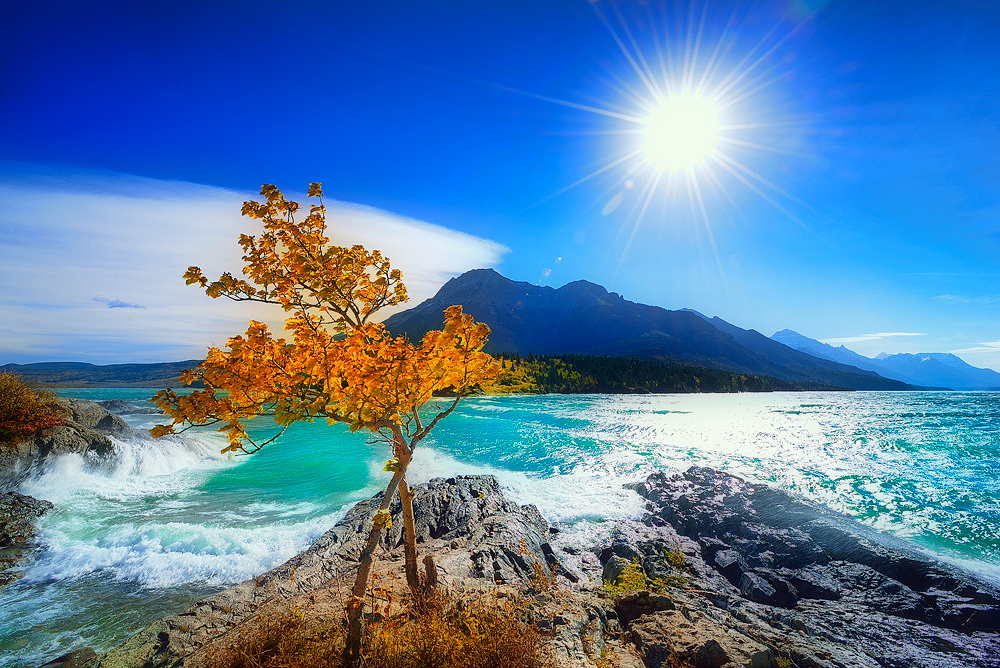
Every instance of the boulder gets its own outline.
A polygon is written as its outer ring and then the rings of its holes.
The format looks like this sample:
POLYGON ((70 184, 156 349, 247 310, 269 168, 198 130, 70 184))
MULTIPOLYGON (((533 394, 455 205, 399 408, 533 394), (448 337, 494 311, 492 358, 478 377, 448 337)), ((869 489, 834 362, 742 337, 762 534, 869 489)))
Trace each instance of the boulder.
POLYGON ((53 506, 50 502, 36 499, 14 492, 0 493, 0 587, 21 577, 24 572, 8 570, 23 560, 28 545, 34 536, 36 520, 50 510, 53 506))
POLYGON ((93 402, 85 400, 60 398, 58 402, 66 409, 68 416, 64 425, 47 429, 37 436, 14 443, 0 444, 0 489, 14 487, 29 471, 42 467, 47 460, 66 453, 77 453, 97 457, 107 456, 114 451, 115 445, 110 436, 121 439, 135 438, 141 435, 129 426, 122 418, 93 402))

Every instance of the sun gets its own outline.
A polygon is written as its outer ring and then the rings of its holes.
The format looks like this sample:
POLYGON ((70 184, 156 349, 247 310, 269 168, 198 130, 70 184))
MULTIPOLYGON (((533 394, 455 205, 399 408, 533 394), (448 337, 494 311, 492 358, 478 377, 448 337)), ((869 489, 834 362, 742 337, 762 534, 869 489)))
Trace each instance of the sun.
POLYGON ((601 123, 578 133, 613 138, 596 145, 601 153, 577 179, 540 199, 533 207, 599 177, 604 183, 596 203, 603 217, 621 209, 626 251, 645 220, 699 222, 715 251, 713 221, 742 210, 747 191, 797 223, 802 224, 794 209, 806 205, 765 175, 780 164, 784 175, 790 163, 771 161, 778 155, 800 158, 807 118, 795 114, 796 105, 782 82, 791 81, 794 53, 787 47, 811 18, 780 14, 764 28, 750 3, 733 3, 731 11, 709 11, 709 3, 685 0, 640 2, 634 19, 613 0, 589 0, 622 57, 608 68, 604 83, 610 97, 592 92, 584 101, 574 101, 512 89, 507 90, 601 117, 601 123))
POLYGON ((645 117, 640 121, 641 153, 644 159, 660 173, 691 173, 718 154, 722 127, 719 104, 709 96, 694 91, 683 91, 656 98, 645 117))

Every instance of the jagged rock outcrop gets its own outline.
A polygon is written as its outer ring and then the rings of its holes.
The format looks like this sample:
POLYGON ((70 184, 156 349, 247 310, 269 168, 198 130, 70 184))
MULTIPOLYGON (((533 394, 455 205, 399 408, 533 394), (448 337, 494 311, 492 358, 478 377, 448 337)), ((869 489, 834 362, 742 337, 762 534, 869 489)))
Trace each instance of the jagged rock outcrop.
MULTIPOLYGON (((531 588, 539 573, 558 566, 547 523, 534 506, 520 506, 506 499, 493 476, 463 476, 436 480, 414 487, 417 539, 422 555, 432 554, 443 586, 458 591, 472 592, 503 586, 531 588)), ((303 597, 313 604, 332 586, 351 582, 381 495, 355 505, 346 516, 303 553, 255 579, 205 599, 183 613, 164 618, 89 665, 103 667, 200 665, 202 649, 247 621, 266 606, 303 597)), ((532 604, 533 612, 553 634, 552 650, 562 666, 591 665, 588 658, 608 646, 604 633, 611 604, 605 599, 582 598, 555 603, 540 593, 532 604)), ((402 518, 398 500, 392 505, 393 523, 383 540, 388 567, 401 571, 402 518)))
POLYGON ((768 667, 784 657, 797 666, 823 667, 876 666, 899 668, 919 666, 1000 668, 1000 589, 960 569, 935 560, 902 542, 824 508, 795 498, 787 493, 706 468, 694 468, 674 477, 656 473, 637 489, 650 503, 644 527, 623 527, 603 556, 606 563, 616 556, 637 560, 651 576, 668 576, 677 570, 670 562, 671 552, 679 548, 685 553, 687 581, 675 594, 675 607, 638 615, 630 628, 631 638, 643 652, 647 667, 670 666, 686 661, 699 666, 751 665, 768 667))
POLYGON ((23 560, 28 545, 35 534, 35 521, 53 507, 51 503, 14 492, 0 493, 0 587, 22 577, 23 571, 9 569, 23 560))
POLYGON ((114 450, 114 444, 108 435, 120 438, 132 438, 138 434, 122 418, 93 402, 85 400, 60 398, 57 402, 66 409, 68 416, 64 425, 47 429, 39 435, 14 443, 0 445, 0 489, 12 487, 32 469, 42 466, 48 460, 64 453, 77 453, 100 457, 106 456, 114 450))
MULTIPOLYGON (((112 453, 115 446, 109 435, 118 438, 132 438, 138 434, 123 419, 95 403, 86 400, 61 398, 56 401, 66 410, 65 425, 45 429, 40 435, 14 443, 0 443, 0 490, 10 490, 18 485, 31 471, 41 469, 51 458, 68 453, 77 453, 93 457, 105 457, 112 453)), ((13 491, 0 495, 0 587, 22 576, 23 572, 11 568, 24 560, 29 551, 26 547, 34 536, 36 519, 53 507, 51 503, 20 494, 13 491)))

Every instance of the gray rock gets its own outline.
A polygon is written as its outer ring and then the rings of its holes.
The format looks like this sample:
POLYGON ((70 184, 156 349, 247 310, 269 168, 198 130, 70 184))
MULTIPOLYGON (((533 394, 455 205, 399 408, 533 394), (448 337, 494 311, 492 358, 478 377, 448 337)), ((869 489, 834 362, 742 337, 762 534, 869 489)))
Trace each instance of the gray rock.
MULTIPOLYGON (((475 476, 440 479, 414 488, 418 538, 422 554, 433 554, 443 585, 459 592, 492 591, 495 587, 535 592, 527 612, 547 634, 555 665, 578 668, 591 667, 613 655, 620 666, 655 668, 670 666, 775 668, 789 664, 804 668, 1000 668, 1000 634, 993 629, 998 609, 995 587, 820 507, 706 468, 675 476, 652 475, 639 491, 651 502, 645 523, 620 522, 605 545, 560 549, 560 534, 552 534, 536 509, 507 501, 493 478, 475 476), (662 590, 628 592, 613 599, 600 589, 601 578, 635 559, 649 578, 662 578, 662 590), (545 567, 576 573, 577 583, 561 577, 558 591, 540 591, 534 582, 545 567)), ((204 650, 272 603, 316 595, 333 581, 350 581, 380 497, 361 502, 305 552, 259 577, 199 602, 183 613, 166 617, 87 665, 91 668, 166 667, 197 663, 204 650)), ((397 502, 380 558, 401 567, 402 522, 397 502)))
MULTIPOLYGON (((534 506, 520 506, 506 499, 493 476, 463 476, 437 480, 413 488, 418 547, 423 554, 433 554, 444 586, 470 587, 469 581, 493 588, 498 583, 509 583, 529 591, 541 568, 551 567, 555 554, 548 542, 549 527, 534 506)), ((336 581, 352 581, 361 551, 382 495, 356 504, 345 517, 303 553, 259 577, 200 601, 182 614, 168 616, 127 640, 123 645, 99 657, 88 666, 107 668, 178 666, 201 647, 243 623, 268 604, 316 592, 336 581)), ((602 616, 580 603, 574 607, 578 612, 565 618, 562 646, 578 648, 586 656, 581 639, 571 642, 565 634, 582 633, 585 628, 594 637, 592 618, 602 616)), ((403 524, 398 498, 390 507, 393 524, 384 537, 382 557, 400 566, 403 524)))
POLYGON ((29 545, 35 533, 35 524, 38 518, 50 510, 54 506, 49 502, 14 492, 0 493, 0 586, 17 579, 24 574, 20 571, 7 570, 24 560, 27 554, 29 545))
POLYGON ((108 435, 121 439, 135 438, 141 436, 121 418, 93 402, 85 400, 59 398, 58 402, 67 410, 68 416, 65 425, 47 429, 40 435, 11 444, 6 444, 0 450, 0 489, 12 488, 31 471, 43 466, 50 459, 65 453, 78 453, 95 457, 106 457, 114 451, 115 445, 108 435))
POLYGON ((615 585, 620 584, 626 568, 631 562, 613 553, 605 563, 602 575, 603 582, 615 585))
MULTIPOLYGON (((52 458, 67 453, 78 453, 95 458, 106 457, 114 451, 115 445, 108 435, 118 438, 131 438, 139 435, 124 420, 91 401, 61 398, 56 401, 66 410, 65 424, 44 430, 40 435, 14 443, 4 443, 0 449, 0 490, 15 488, 29 473, 42 467, 52 458)), ((0 587, 24 575, 21 571, 9 569, 24 560, 30 552, 28 545, 34 533, 34 524, 38 517, 52 507, 52 503, 37 500, 12 491, 0 495, 0 587)))
MULTIPOLYGON (((710 469, 696 467, 674 477, 655 473, 638 490, 649 502, 646 525, 669 538, 679 534, 692 540, 697 549, 688 555, 689 589, 697 589, 701 596, 686 602, 715 621, 716 627, 766 647, 775 656, 784 656, 800 666, 951 666, 1000 667, 1000 588, 967 572, 927 556, 908 543, 876 531, 818 505, 794 498, 790 494, 710 469)), ((723 654, 701 633, 679 645, 654 642, 654 628, 664 629, 666 612, 641 617, 632 633, 647 650, 647 665, 658 665, 654 659, 670 649, 675 660, 718 666, 723 654)), ((768 662, 739 643, 731 647, 719 637, 720 648, 738 665, 768 662)), ((650 548, 658 539, 648 537, 633 544, 647 573, 661 566, 663 560, 650 548)))
POLYGON ((77 650, 61 656, 43 665, 42 668, 82 668, 87 662, 96 658, 98 654, 90 647, 77 650))

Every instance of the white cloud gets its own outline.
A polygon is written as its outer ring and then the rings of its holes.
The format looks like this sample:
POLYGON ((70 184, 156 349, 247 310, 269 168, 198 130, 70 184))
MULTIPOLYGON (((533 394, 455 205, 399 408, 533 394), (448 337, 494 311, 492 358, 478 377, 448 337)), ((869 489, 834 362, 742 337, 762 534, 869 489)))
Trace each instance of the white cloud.
POLYGON ((983 342, 976 346, 950 351, 954 354, 978 354, 982 353, 989 354, 1000 354, 1000 341, 996 341, 992 342, 983 342))
MULTIPOLYGON (((223 345, 227 337, 242 332, 248 319, 264 320, 280 331, 284 313, 275 307, 210 299, 195 287, 185 285, 181 275, 189 265, 198 265, 211 278, 227 270, 238 274, 243 262, 236 238, 242 232, 255 233, 255 222, 240 216, 241 203, 257 195, 183 182, 162 181, 118 174, 80 174, 0 163, 0 252, 0 363, 57 360, 79 360, 101 363, 201 358, 207 345, 223 345)), ((494 242, 372 208, 328 201, 328 218, 335 243, 359 244, 382 250, 403 273, 413 305, 429 297, 450 277, 473 268, 497 266, 507 249, 494 242)))
POLYGON ((960 356, 974 366, 989 368, 994 370, 1000 372, 1000 341, 994 341, 990 342, 982 342, 975 346, 950 351, 952 353, 960 356))
POLYGON ((899 337, 927 336, 925 333, 903 332, 880 332, 847 337, 830 338, 821 340, 822 343, 833 345, 847 344, 880 340, 899 337))

